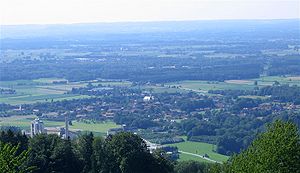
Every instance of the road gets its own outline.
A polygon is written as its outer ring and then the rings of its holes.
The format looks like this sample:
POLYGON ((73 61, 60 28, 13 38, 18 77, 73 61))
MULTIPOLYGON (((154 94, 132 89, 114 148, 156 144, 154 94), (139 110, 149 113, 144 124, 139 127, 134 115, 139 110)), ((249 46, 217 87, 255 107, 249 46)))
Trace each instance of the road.
MULTIPOLYGON (((196 154, 183 151, 179 150, 177 151, 180 153, 181 153, 194 156, 199 157, 205 160, 212 161, 210 162, 218 163, 222 164, 223 163, 218 161, 202 156, 204 155, 200 155, 196 154)), ((156 149, 161 147, 161 145, 152 143, 148 141, 145 139, 143 139, 146 143, 148 147, 148 148, 150 151, 151 152, 156 149)))
POLYGON ((216 161, 212 159, 205 157, 201 155, 196 154, 183 151, 178 150, 180 151, 177 152, 190 155, 202 158, 203 159, 216 163, 221 163, 223 162, 216 161))

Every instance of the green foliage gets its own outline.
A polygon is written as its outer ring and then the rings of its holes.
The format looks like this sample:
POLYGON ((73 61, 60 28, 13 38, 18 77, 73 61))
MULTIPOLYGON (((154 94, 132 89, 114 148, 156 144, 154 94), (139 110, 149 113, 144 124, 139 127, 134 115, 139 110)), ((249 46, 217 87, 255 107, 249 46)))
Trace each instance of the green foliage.
POLYGON ((19 144, 18 146, 14 146, 10 144, 6 144, 0 143, 0 172, 3 173, 26 173, 31 172, 36 168, 32 167, 27 167, 26 164, 28 157, 28 155, 29 151, 27 150, 22 151, 20 154, 17 154, 19 148, 19 144))
POLYGON ((170 173, 174 172, 174 166, 169 157, 169 155, 167 155, 165 151, 161 149, 158 149, 154 151, 153 155, 155 159, 154 161, 155 161, 154 165, 150 166, 153 168, 153 172, 170 173))
POLYGON ((100 137, 95 137, 93 141, 93 147, 92 162, 92 172, 94 173, 98 173, 107 172, 109 169, 109 163, 111 163, 110 161, 112 158, 106 156, 107 151, 105 147, 105 141, 100 137))
POLYGON ((75 154, 70 140, 64 140, 60 138, 56 135, 52 135, 40 134, 30 139, 29 146, 31 149, 29 160, 29 165, 36 166, 39 168, 35 171, 39 173, 42 172, 46 173, 47 172, 71 172, 73 173, 80 172, 80 165, 78 159, 75 154))
POLYGON ((0 141, 4 143, 9 143, 13 145, 14 146, 19 146, 18 149, 17 154, 21 153, 21 151, 26 150, 28 147, 28 139, 26 135, 24 134, 22 135, 18 130, 15 132, 12 131, 13 127, 9 127, 9 129, 5 131, 1 131, 0 136, 0 141))
POLYGON ((73 151, 72 145, 70 140, 60 140, 57 145, 54 149, 52 154, 50 157, 51 161, 50 164, 51 168, 51 172, 56 172, 75 173, 79 173, 80 171, 80 165, 78 159, 75 155, 73 151))
POLYGON ((212 173, 233 173, 230 171, 230 167, 227 161, 226 163, 222 164, 217 163, 209 166, 209 171, 207 172, 212 173))
POLYGON ((231 168, 233 173, 261 173, 259 172, 269 173, 273 172, 280 173, 295 173, 300 172, 300 139, 296 125, 289 122, 276 121, 273 125, 269 126, 267 131, 259 136, 253 143, 249 148, 240 154, 233 157, 231 168))
MULTIPOLYGON (((191 161, 180 162, 175 165, 169 158, 165 151, 161 150, 156 150, 151 154, 148 150, 145 141, 137 135, 126 132, 122 132, 115 135, 109 136, 104 140, 100 137, 94 137, 92 133, 83 135, 73 141, 61 139, 56 135, 51 135, 41 134, 34 137, 29 140, 30 153, 28 150, 22 150, 18 154, 19 145, 15 146, 9 143, 0 145, 0 172, 16 173, 31 172, 46 173, 50 172, 91 173, 179 173, 272 173, 296 173, 300 172, 300 138, 296 125, 289 122, 276 121, 274 124, 269 126, 267 131, 259 136, 248 149, 239 154, 234 156, 231 160, 223 164, 207 164, 191 161)), ((12 132, 10 132, 12 137, 16 135, 12 132)))
POLYGON ((178 162, 175 167, 175 173, 206 173, 208 170, 208 164, 200 163, 202 162, 192 161, 180 161, 182 162, 178 162))
POLYGON ((148 152, 146 143, 138 136, 131 133, 126 132, 122 132, 112 136, 109 136, 106 141, 106 149, 108 152, 108 156, 114 160, 110 162, 110 168, 109 172, 132 173, 154 173, 158 172, 163 173, 170 173, 173 171, 173 167, 166 157, 165 153, 158 151, 153 154, 153 155, 148 152))
POLYGON ((139 161, 143 161, 139 159, 136 159, 141 157, 141 155, 147 156, 147 147, 145 142, 140 138, 136 135, 134 135, 130 133, 119 133, 107 139, 107 140, 107 145, 109 152, 110 150, 109 155, 114 158, 116 164, 111 166, 113 167, 112 168, 116 169, 117 172, 137 172, 142 170, 141 167, 144 164, 139 164, 140 166, 136 165, 139 161), (141 170, 137 170, 137 169, 141 169, 141 170))
POLYGON ((81 162, 83 163, 83 168, 82 172, 90 172, 92 168, 92 164, 93 146, 93 134, 91 133, 87 134, 85 134, 79 137, 78 142, 78 148, 81 162))
POLYGON ((52 170, 52 166, 51 164, 52 160, 49 158, 53 155, 52 154, 60 139, 57 135, 52 135, 40 134, 42 135, 38 135, 33 138, 30 139, 29 144, 29 148, 31 148, 31 151, 29 157, 29 163, 27 164, 34 166, 38 166, 38 170, 35 172, 49 172, 52 170))
MULTIPOLYGON (((158 151, 152 154, 147 149, 146 143, 138 136, 131 133, 124 133, 126 132, 107 137, 105 141, 100 137, 94 138, 93 133, 82 135, 76 140, 65 140, 56 135, 39 134, 29 140, 29 144, 30 152, 23 151, 28 157, 24 166, 33 167, 37 167, 37 169, 31 171, 39 173, 61 172, 72 173, 105 173, 109 172, 114 173, 139 173, 143 172, 148 173, 154 173, 158 172, 163 173, 173 173, 173 165, 164 151, 158 151)), ((14 148, 14 152, 18 150, 18 148, 14 148)))
POLYGON ((275 83, 273 86, 268 86, 264 87, 257 91, 257 95, 265 96, 266 95, 270 95, 273 100, 279 100, 283 102, 292 102, 296 104, 299 104, 300 102, 299 95, 300 97, 300 87, 296 85, 290 86, 288 84, 284 85, 280 85, 276 80, 275 83))

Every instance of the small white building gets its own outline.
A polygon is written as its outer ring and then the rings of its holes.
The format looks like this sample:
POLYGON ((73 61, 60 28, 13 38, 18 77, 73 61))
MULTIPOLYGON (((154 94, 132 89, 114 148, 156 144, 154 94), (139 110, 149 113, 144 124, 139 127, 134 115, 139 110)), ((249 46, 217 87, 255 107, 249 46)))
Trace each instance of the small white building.
POLYGON ((145 96, 143 99, 144 102, 148 102, 154 100, 154 97, 152 96, 145 96))
POLYGON ((38 118, 36 118, 36 119, 32 121, 31 126, 31 132, 30 134, 32 138, 33 136, 38 134, 45 133, 44 123, 38 118))
POLYGON ((148 150, 151 152, 149 153, 154 153, 152 152, 158 149, 163 147, 159 144, 152 143, 144 139, 142 140, 146 143, 148 150))

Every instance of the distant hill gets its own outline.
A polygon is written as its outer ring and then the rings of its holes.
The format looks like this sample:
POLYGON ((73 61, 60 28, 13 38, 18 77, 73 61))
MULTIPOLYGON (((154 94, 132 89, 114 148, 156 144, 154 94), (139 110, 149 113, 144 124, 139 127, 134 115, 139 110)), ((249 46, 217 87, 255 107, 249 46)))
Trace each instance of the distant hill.
POLYGON ((242 32, 249 33, 257 31, 262 31, 267 32, 271 30, 275 30, 279 32, 299 33, 300 29, 300 19, 291 19, 287 20, 217 20, 195 21, 181 21, 159 22, 130 22, 108 23, 97 23, 75 24, 62 24, 40 25, 2 25, 0 39, 17 39, 39 37, 72 37, 92 37, 96 35, 111 34, 127 34, 150 33, 180 32, 207 32, 212 33, 229 32, 242 32))

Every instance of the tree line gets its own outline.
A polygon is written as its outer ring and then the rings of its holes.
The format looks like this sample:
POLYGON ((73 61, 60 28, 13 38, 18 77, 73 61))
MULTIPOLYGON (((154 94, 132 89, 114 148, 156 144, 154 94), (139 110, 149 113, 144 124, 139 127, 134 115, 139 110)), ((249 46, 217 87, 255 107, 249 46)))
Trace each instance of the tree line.
POLYGON ((92 133, 82 135, 76 139, 72 140, 68 139, 61 139, 58 135, 50 134, 51 135, 43 134, 36 135, 32 138, 29 138, 19 132, 15 133, 10 130, 6 132, 2 131, 0 136, 1 144, 1 157, 10 154, 10 157, 0 159, 2 166, 6 165, 13 172, 19 172, 19 170, 23 169, 38 173, 43 172, 68 172, 72 173, 89 172, 108 172, 121 173, 126 172, 130 173, 139 172, 158 172, 167 173, 173 171, 173 166, 171 162, 164 151, 158 149, 155 153, 150 153, 145 142, 139 137, 131 133, 123 132, 106 138, 98 137, 94 137, 92 133), (17 162, 17 165, 13 165, 9 162, 12 161, 12 157, 21 162, 17 162))
POLYGON ((299 130, 296 125, 290 122, 276 121, 267 127, 267 131, 259 135, 248 148, 239 154, 232 157, 226 162, 222 164, 215 164, 201 163, 194 161, 175 162, 170 160, 165 152, 161 150, 157 150, 151 153, 147 149, 146 143, 137 135, 126 132, 122 132, 115 135, 109 136, 105 139, 98 137, 94 137, 92 133, 85 134, 74 140, 69 139, 65 140, 60 138, 56 135, 41 134, 29 139, 25 136, 11 131, 1 132, 0 138, 1 142, 0 147, 0 172, 18 173, 29 172, 45 173, 52 172, 72 172, 92 173, 96 172, 111 173, 149 173, 147 172, 160 173, 254 173, 252 172, 296 173, 300 173, 300 141, 299 130), (27 146, 26 150, 19 146, 27 146))

